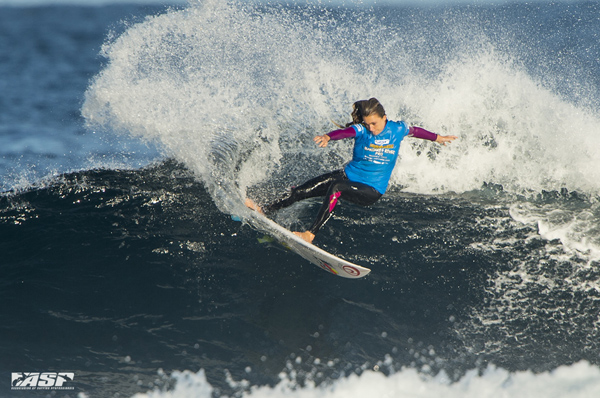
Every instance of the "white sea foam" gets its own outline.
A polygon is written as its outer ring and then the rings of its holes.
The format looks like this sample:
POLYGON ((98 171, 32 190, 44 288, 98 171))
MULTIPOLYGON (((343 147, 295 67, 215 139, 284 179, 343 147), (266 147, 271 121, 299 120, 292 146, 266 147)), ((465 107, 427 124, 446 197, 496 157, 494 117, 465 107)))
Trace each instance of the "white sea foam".
POLYGON ((525 224, 532 224, 536 226, 540 235, 547 240, 559 240, 568 251, 576 254, 585 256, 591 260, 600 260, 600 208, 600 204, 595 201, 591 203, 584 203, 574 208, 569 208, 563 205, 555 204, 538 205, 529 203, 522 203, 511 205, 510 214, 514 219, 525 224))
MULTIPOLYGON (((307 398, 400 397, 493 398, 522 397, 568 398, 587 398, 600 396, 600 369, 585 362, 581 362, 570 366, 563 366, 551 372, 536 374, 528 371, 512 373, 502 369, 491 366, 480 375, 474 370, 469 372, 457 382, 450 383, 444 373, 432 378, 423 376, 411 369, 406 369, 387 377, 380 372, 368 371, 359 376, 355 375, 336 381, 329 385, 319 386, 310 385, 301 387, 289 380, 284 380, 275 387, 261 386, 252 387, 250 391, 241 394, 240 397, 265 398, 289 397, 307 398)), ((198 374, 188 371, 176 372, 172 375, 177 383, 171 391, 154 390, 143 394, 136 394, 134 398, 160 398, 164 397, 177 398, 211 398, 214 389, 206 380, 205 372, 201 370, 198 374)))
POLYGON ((460 140, 429 157, 420 155, 406 145, 402 152, 403 158, 394 181, 418 192, 428 193, 448 190, 459 192, 480 188, 483 182, 499 183, 507 191, 524 194, 563 189, 598 194, 600 190, 598 169, 594 165, 600 161, 600 147, 593 144, 594 137, 600 134, 599 126, 600 116, 596 110, 578 108, 542 86, 509 59, 495 53, 493 48, 483 48, 473 54, 465 54, 465 58, 449 63, 437 81, 428 82, 410 91, 420 93, 411 110, 433 131, 458 135, 460 140))

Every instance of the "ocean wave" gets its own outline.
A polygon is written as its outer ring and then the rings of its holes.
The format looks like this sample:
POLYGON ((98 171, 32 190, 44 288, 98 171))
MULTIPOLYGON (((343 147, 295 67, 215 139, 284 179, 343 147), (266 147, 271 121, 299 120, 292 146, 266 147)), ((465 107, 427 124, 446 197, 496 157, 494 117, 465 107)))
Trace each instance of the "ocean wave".
MULTIPOLYGON (((407 139, 391 183, 413 193, 467 192, 489 183, 502 185, 504 190, 523 195, 563 189, 596 195, 600 192, 595 164, 600 160, 600 151, 593 140, 600 119, 591 96, 587 101, 572 101, 550 84, 549 72, 537 77, 522 55, 505 49, 509 44, 473 21, 476 16, 448 11, 443 22, 428 21, 432 27, 417 30, 407 29, 412 19, 398 11, 386 10, 386 18, 377 19, 378 10, 340 9, 251 5, 234 2, 207 1, 147 19, 105 44, 102 54, 108 59, 107 66, 90 84, 82 111, 90 126, 123 131, 156 142, 170 155, 193 169, 209 187, 226 187, 232 196, 243 196, 249 187, 266 183, 275 176, 303 178, 325 168, 338 167, 350 158, 348 145, 338 144, 324 151, 313 147, 312 135, 332 129, 331 118, 346 122, 353 100, 375 95, 384 103, 391 119, 403 119, 442 134, 457 134, 460 139, 447 147, 407 139), (208 143, 225 139, 237 142, 236 168, 226 175, 218 173, 223 164, 211 162, 208 143), (369 51, 382 43, 386 44, 380 51, 369 51), (358 48, 352 44, 359 36, 361 44, 358 48)), ((518 46, 514 51, 527 52, 518 46)))

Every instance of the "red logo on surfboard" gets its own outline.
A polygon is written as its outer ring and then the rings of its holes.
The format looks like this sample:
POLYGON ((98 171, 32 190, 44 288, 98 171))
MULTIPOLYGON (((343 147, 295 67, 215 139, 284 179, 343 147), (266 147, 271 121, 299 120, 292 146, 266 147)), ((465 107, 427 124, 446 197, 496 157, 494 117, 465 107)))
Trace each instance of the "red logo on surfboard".
MULTIPOLYGON (((346 265, 341 268, 346 272, 346 273, 354 277, 359 277, 361 274, 360 270, 354 267, 347 265, 346 265)), ((332 273, 338 276, 338 272, 331 266, 327 263, 323 261, 319 261, 320 265, 321 268, 332 273)))
POLYGON ((358 277, 361 273, 359 272, 361 271, 356 268, 351 266, 345 265, 347 266, 343 266, 343 270, 350 275, 358 277))

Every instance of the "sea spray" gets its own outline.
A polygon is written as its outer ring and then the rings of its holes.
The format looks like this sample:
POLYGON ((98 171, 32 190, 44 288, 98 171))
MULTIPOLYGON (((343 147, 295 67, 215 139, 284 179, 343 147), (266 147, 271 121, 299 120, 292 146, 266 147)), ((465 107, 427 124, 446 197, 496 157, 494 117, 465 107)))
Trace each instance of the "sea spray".
MULTIPOLYGON (((219 210, 229 213, 243 212, 242 198, 250 194, 260 202, 267 202, 290 187, 323 172, 342 167, 350 158, 351 142, 335 142, 325 149, 316 148, 311 137, 335 128, 331 121, 347 123, 354 100, 376 96, 385 104, 389 119, 402 119, 441 134, 456 134, 460 139, 445 147, 409 138, 404 143, 392 180, 392 185, 418 194, 463 193, 491 185, 500 187, 504 195, 532 200, 544 192, 576 191, 592 204, 600 191, 600 147, 594 143, 600 127, 600 117, 596 109, 573 103, 544 83, 550 78, 532 75, 523 54, 510 52, 504 41, 493 38, 470 14, 451 13, 440 23, 419 14, 422 22, 415 31, 414 15, 390 12, 379 18, 378 10, 317 7, 265 6, 213 1, 192 3, 186 8, 147 18, 105 44, 102 53, 108 63, 88 88, 82 112, 90 126, 125 132, 157 143, 167 156, 184 163, 207 186, 219 210)), ((597 236, 590 238, 567 231, 562 242, 581 251, 597 251, 597 236)), ((592 213, 591 224, 600 220, 592 213)))

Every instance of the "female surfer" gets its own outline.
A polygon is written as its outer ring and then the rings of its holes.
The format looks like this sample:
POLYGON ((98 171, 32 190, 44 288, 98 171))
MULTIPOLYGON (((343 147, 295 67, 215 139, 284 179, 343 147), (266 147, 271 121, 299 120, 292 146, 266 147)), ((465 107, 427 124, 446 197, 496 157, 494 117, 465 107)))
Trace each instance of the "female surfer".
POLYGON ((246 206, 262 213, 269 213, 291 205, 298 201, 314 197, 326 197, 311 228, 304 232, 293 232, 310 244, 319 230, 332 215, 337 202, 340 198, 359 205, 366 206, 372 205, 385 193, 397 159, 401 141, 407 136, 434 141, 445 145, 458 137, 454 136, 441 136, 418 127, 410 127, 403 121, 397 122, 388 120, 384 108, 376 98, 371 99, 358 101, 353 104, 352 121, 346 127, 314 138, 319 147, 326 147, 330 140, 338 140, 346 138, 354 138, 353 158, 343 169, 324 174, 293 188, 285 196, 270 204, 260 207, 251 200, 246 198, 246 206))

